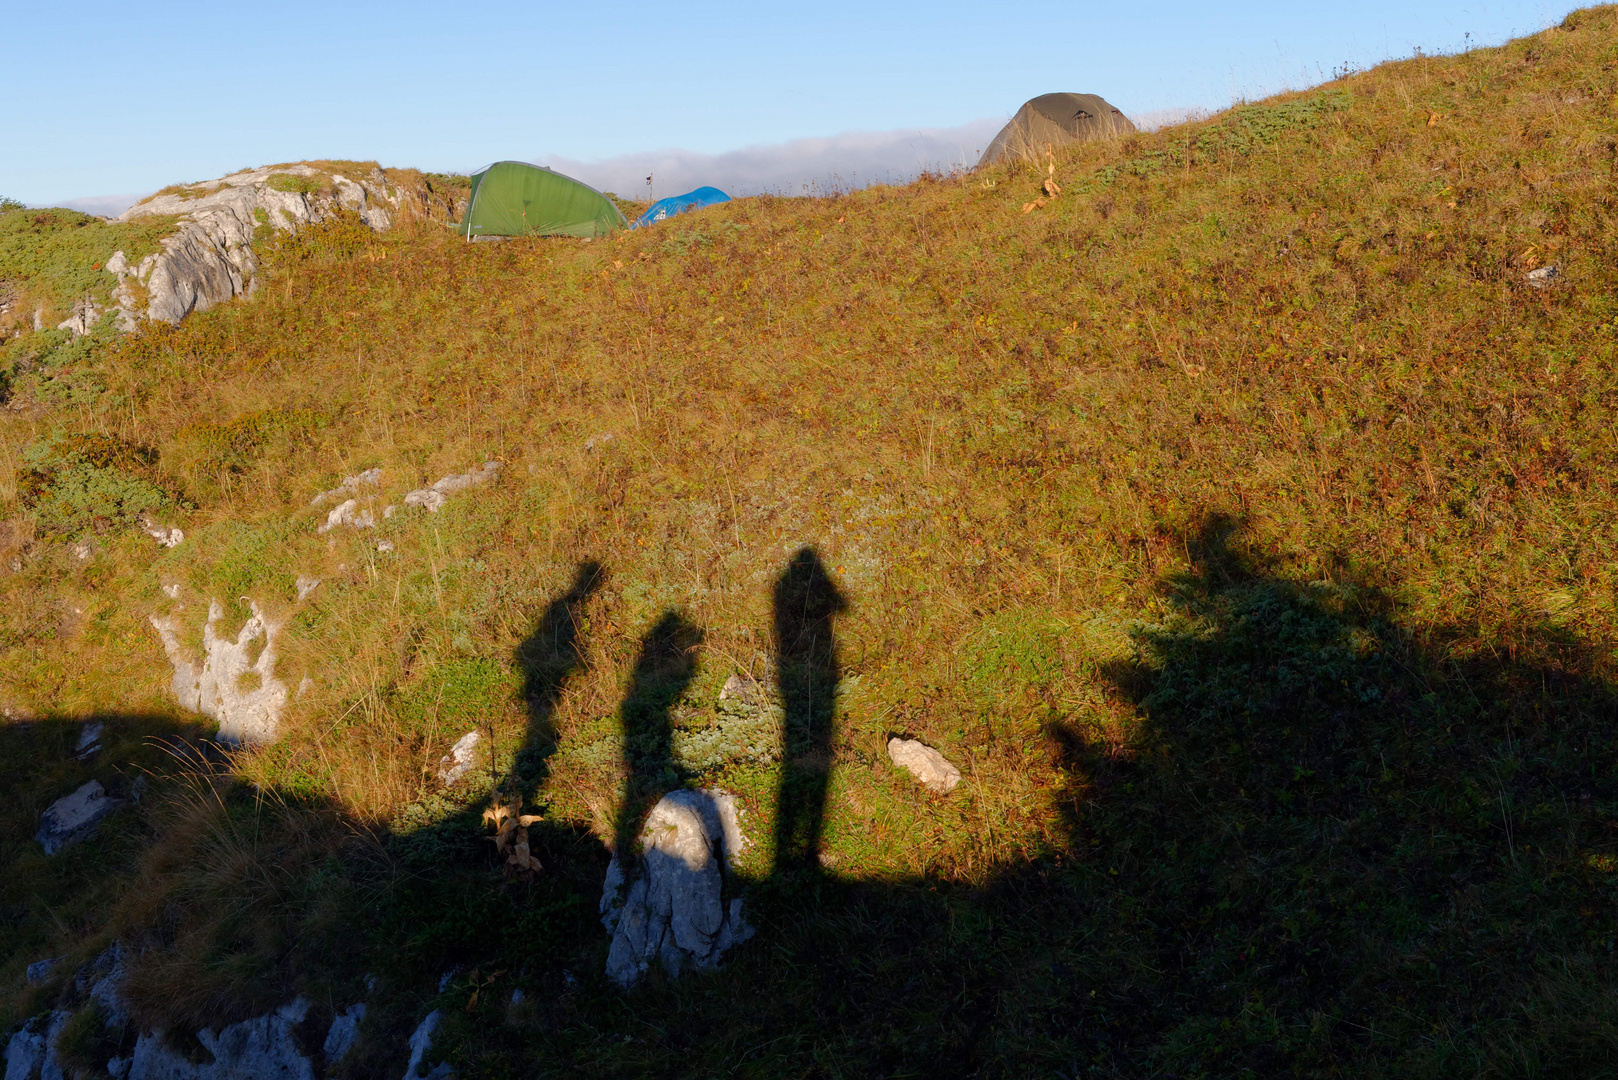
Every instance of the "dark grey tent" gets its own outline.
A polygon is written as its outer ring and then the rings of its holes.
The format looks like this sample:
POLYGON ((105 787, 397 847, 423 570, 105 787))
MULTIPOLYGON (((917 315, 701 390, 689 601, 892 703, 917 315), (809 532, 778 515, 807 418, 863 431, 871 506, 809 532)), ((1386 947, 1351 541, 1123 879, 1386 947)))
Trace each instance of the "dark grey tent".
POLYGON ((1074 93, 1050 93, 1033 98, 1024 104, 991 143, 978 163, 979 167, 1002 160, 1029 160, 1042 157, 1048 147, 1112 138, 1137 131, 1136 127, 1117 109, 1098 95, 1074 93))

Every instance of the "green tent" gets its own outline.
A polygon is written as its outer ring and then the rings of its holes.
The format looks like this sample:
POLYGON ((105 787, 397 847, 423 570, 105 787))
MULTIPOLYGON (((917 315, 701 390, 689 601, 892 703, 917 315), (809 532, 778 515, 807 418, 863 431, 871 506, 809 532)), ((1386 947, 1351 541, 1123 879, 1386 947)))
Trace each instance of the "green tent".
POLYGON ((561 235, 576 237, 605 236, 613 230, 628 227, 625 218, 610 199, 584 184, 548 169, 517 161, 501 161, 472 176, 471 190, 460 232, 469 239, 481 236, 561 235))

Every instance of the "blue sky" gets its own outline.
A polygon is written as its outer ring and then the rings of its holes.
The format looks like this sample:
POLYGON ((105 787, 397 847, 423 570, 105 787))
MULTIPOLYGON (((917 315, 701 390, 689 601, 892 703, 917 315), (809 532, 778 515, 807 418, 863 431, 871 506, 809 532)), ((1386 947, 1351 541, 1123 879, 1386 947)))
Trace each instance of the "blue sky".
MULTIPOLYGON (((961 129, 962 146, 1033 95, 1054 90, 1100 92, 1131 116, 1182 107, 1220 108, 1237 98, 1314 84, 1344 62, 1365 66, 1421 48, 1430 53, 1496 43, 1558 21, 1573 5, 1532 0, 1318 3, 1299 2, 1028 3, 718 3, 583 5, 306 2, 261 4, 98 2, 18 3, 4 17, 9 45, 0 73, 0 194, 42 205, 87 196, 147 192, 169 183, 215 177, 240 167, 320 157, 378 159, 382 164, 465 171, 498 159, 638 164, 647 152, 677 148, 700 157, 852 133, 961 129)), ((849 172, 881 167, 870 140, 854 140, 849 172)), ((819 162, 838 159, 836 140, 818 145, 819 162)))

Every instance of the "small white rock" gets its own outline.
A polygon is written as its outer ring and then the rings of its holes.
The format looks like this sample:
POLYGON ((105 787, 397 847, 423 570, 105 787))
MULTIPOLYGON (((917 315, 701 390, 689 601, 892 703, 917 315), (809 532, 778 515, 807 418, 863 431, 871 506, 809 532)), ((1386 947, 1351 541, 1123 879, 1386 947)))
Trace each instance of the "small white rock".
POLYGON ((75 756, 82 759, 92 755, 100 749, 100 740, 104 730, 104 725, 100 722, 91 722, 84 725, 74 752, 75 756))
POLYGON ((301 576, 296 579, 295 584, 297 595, 297 600, 300 602, 306 599, 323 581, 318 578, 301 576))
POLYGON ((384 539, 378 541, 376 546, 379 553, 392 553, 395 549, 395 543, 390 540, 384 539))
POLYGON ((895 738, 888 741, 889 755, 894 764, 907 770, 925 787, 937 794, 947 794, 957 786, 961 779, 961 772, 937 751, 916 740, 895 738))
POLYGON ((351 498, 340 504, 329 513, 325 524, 317 528, 317 533, 323 534, 342 525, 347 525, 357 529, 375 527, 375 520, 372 511, 367 508, 361 508, 358 500, 351 498))
POLYGON ((464 734, 452 747, 450 753, 441 759, 439 764, 438 779, 446 786, 452 786, 474 769, 476 750, 481 740, 481 734, 475 730, 464 734))
POLYGON ((123 801, 108 797, 100 782, 91 780, 70 794, 56 801, 41 816, 41 823, 35 838, 47 855, 52 855, 84 839, 91 834, 102 819, 123 805, 123 801))
POLYGON ((1527 282, 1531 287, 1540 288, 1545 288, 1553 284, 1563 276, 1561 269, 1556 265, 1549 265, 1530 271, 1527 275, 1527 282))

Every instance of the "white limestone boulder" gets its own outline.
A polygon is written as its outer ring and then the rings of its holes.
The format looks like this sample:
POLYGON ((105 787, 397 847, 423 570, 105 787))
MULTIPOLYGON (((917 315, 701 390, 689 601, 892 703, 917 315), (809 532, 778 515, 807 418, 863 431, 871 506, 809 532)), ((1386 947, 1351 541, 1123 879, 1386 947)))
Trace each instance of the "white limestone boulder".
POLYGON ((357 1003, 335 1017, 323 1045, 322 1050, 328 1067, 338 1065, 356 1043, 359 1035, 359 1027, 367 1012, 367 1006, 363 1003, 357 1003))
POLYGON ((446 476, 435 482, 430 488, 413 490, 405 495, 403 501, 406 506, 418 506, 434 514, 447 501, 449 496, 493 481, 499 477, 503 467, 499 461, 489 461, 466 473, 446 476))
POLYGON ((740 897, 725 903, 722 897, 726 871, 744 844, 733 795, 715 789, 675 791, 663 797, 650 812, 639 840, 641 850, 627 882, 620 854, 615 853, 607 871, 600 908, 604 925, 613 935, 606 967, 607 975, 625 989, 636 983, 656 959, 672 977, 686 968, 714 968, 728 949, 752 937, 755 930, 745 921, 740 897))
POLYGON ((475 730, 464 734, 452 747, 449 753, 440 759, 437 776, 440 782, 448 787, 457 783, 473 770, 476 763, 477 749, 482 740, 481 733, 475 730))

